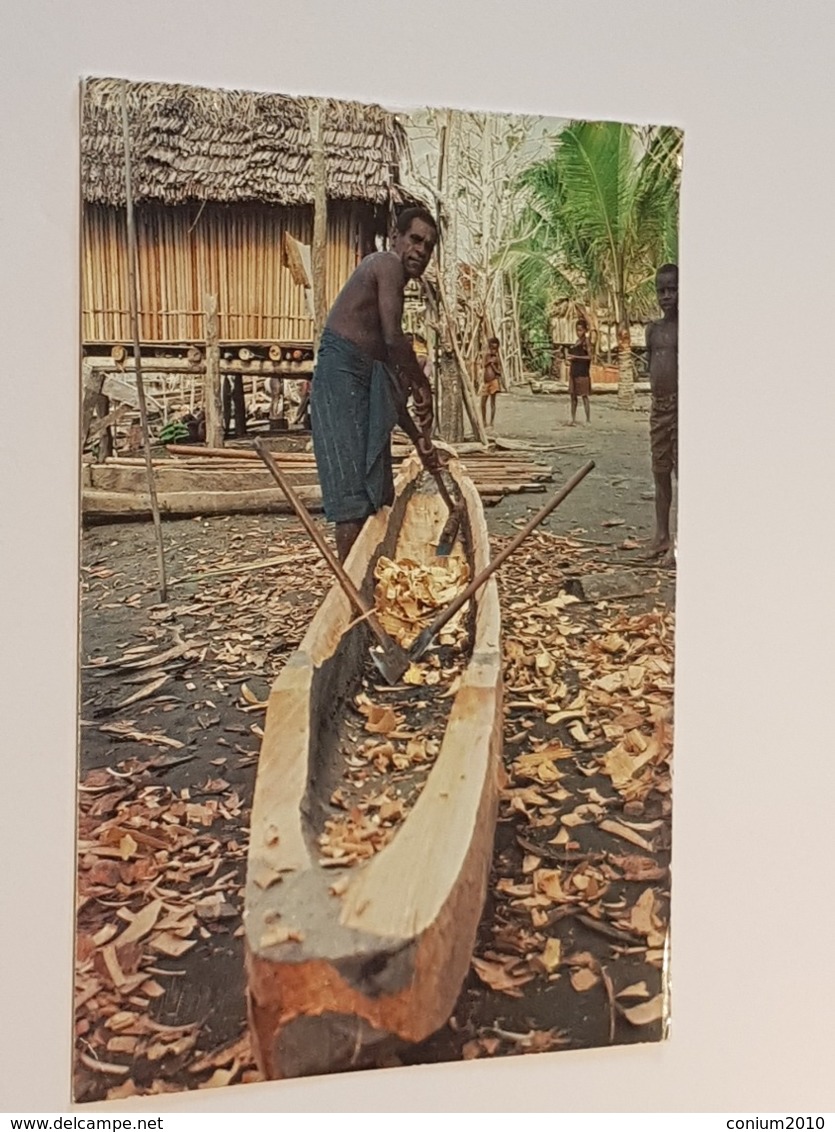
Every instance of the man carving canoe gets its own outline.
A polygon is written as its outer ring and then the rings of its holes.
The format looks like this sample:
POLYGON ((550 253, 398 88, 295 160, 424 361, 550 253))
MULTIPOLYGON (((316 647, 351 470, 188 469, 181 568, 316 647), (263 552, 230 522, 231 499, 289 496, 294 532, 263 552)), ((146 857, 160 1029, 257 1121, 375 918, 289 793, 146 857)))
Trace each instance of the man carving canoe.
POLYGON ((361 261, 334 302, 321 337, 310 397, 313 444, 326 518, 334 523, 338 557, 344 562, 366 519, 394 499, 390 444, 391 431, 403 416, 408 395, 412 394, 419 452, 429 467, 440 467, 441 457, 431 441, 433 416, 431 387, 401 326, 406 282, 422 277, 437 242, 437 226, 430 213, 420 208, 408 208, 398 217, 390 251, 371 253, 361 261))

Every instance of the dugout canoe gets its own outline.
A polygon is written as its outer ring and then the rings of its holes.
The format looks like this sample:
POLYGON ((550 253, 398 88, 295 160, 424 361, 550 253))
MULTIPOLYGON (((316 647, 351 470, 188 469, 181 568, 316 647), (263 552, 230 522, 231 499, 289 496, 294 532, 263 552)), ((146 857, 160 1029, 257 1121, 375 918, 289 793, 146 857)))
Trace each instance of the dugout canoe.
MULTIPOLYGON (((336 584, 327 594, 302 641, 270 691, 254 796, 244 912, 248 1011, 253 1049, 261 1071, 269 1078, 286 1078, 380 1064, 385 1051, 398 1044, 420 1042, 442 1027, 450 1016, 468 970, 486 894, 495 829, 502 728, 500 609, 495 577, 477 593, 470 613, 468 657, 456 693, 449 700, 439 752, 421 793, 390 842, 366 863, 342 871, 322 866, 317 838, 338 773, 339 724, 359 687, 372 638, 336 584), (348 881, 338 896, 332 890, 338 872, 348 881)), ((345 566, 364 597, 373 601, 373 571, 380 555, 430 562, 447 513, 432 482, 415 459, 405 461, 397 478, 395 503, 368 520, 345 566)), ((449 466, 465 505, 460 537, 473 576, 489 563, 489 544, 482 506, 474 485, 454 459, 449 466)))

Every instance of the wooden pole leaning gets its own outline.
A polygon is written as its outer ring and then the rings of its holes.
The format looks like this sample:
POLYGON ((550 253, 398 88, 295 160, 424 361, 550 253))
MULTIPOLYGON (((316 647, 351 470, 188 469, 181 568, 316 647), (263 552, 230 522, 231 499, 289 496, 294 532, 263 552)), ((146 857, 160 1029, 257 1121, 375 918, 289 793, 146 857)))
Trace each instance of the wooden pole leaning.
POLYGON ((158 564, 160 601, 164 603, 167 599, 166 570, 160 516, 151 453, 150 433, 142 372, 139 326, 138 256, 132 190, 132 178, 130 148, 130 134, 127 105, 126 82, 122 81, 120 90, 125 170, 126 213, 128 242, 128 285, 137 392, 143 440, 147 484, 155 535, 158 564))
POLYGON ((311 256, 312 293, 314 320, 314 351, 317 356, 319 343, 325 322, 327 302, 326 295, 327 221, 327 174, 323 116, 325 103, 320 99, 312 99, 308 105, 308 123, 311 144, 310 163, 313 182, 314 211, 311 256))
POLYGON ((595 467, 595 461, 589 461, 571 477, 559 492, 534 515, 525 526, 496 556, 449 604, 417 638, 409 651, 409 656, 412 663, 419 661, 436 636, 452 617, 481 587, 496 570, 506 561, 557 506, 562 502, 595 467))
POLYGON ((255 450, 284 493, 300 521, 336 578, 345 595, 368 626, 377 643, 371 650, 371 657, 379 672, 390 685, 396 685, 408 669, 410 662, 408 654, 383 628, 378 619, 373 605, 365 601, 349 575, 330 549, 322 535, 263 440, 259 438, 255 442, 255 450))

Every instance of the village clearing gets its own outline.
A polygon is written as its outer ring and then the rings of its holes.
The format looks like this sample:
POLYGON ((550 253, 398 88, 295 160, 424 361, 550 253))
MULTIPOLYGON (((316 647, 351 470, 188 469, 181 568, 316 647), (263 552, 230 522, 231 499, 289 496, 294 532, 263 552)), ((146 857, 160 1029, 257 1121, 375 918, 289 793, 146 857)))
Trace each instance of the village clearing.
MULTIPOLYGON (((674 574, 639 558, 652 532, 653 508, 648 439, 648 400, 639 394, 634 412, 621 411, 613 394, 592 398, 592 423, 569 427, 567 398, 514 392, 499 398, 495 433, 541 447, 535 457, 554 467, 554 490, 590 457, 597 468, 500 574, 505 660, 505 772, 490 887, 469 976, 448 1025, 420 1046, 388 1053, 385 1064, 463 1059, 659 1039, 664 1029, 668 945, 674 615, 674 574)), ((294 517, 249 515, 164 521, 170 591, 167 605, 158 605, 152 524, 111 524, 85 529, 82 541, 81 726, 75 1096, 79 1102, 258 1080, 246 1033, 241 912, 249 818, 266 694, 331 582, 327 570, 294 517)), ((548 496, 510 495, 486 513, 495 551, 548 496)))

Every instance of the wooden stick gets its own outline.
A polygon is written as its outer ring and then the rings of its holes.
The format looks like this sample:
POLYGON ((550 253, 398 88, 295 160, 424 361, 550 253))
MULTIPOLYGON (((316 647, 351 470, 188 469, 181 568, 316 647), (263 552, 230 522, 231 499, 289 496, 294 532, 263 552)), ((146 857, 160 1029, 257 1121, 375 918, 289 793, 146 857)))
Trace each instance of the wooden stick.
POLYGON ((410 665, 408 655, 384 630, 376 614, 373 604, 365 601, 343 565, 339 562, 269 451, 259 439, 256 443, 256 451, 265 464, 291 504, 298 518, 332 571, 345 595, 366 623, 378 642, 379 652, 371 651, 378 668, 390 684, 397 684, 410 665))
POLYGON ((522 530, 496 556, 485 569, 474 578, 433 621, 417 638, 409 653, 413 662, 418 661, 436 635, 458 610, 463 606, 535 529, 574 489, 595 467, 594 461, 588 461, 544 507, 533 516, 522 530))
POLYGON ((203 571, 172 580, 172 584, 200 581, 205 578, 241 573, 264 569, 279 565, 286 565, 290 563, 305 562, 310 561, 318 557, 318 551, 297 551, 291 554, 284 554, 252 562, 203 571))
POLYGON ((128 276, 129 282, 130 317, 133 341, 137 393, 144 444, 144 451, 148 490, 156 541, 159 577, 159 595, 161 603, 167 601, 166 570, 161 525, 151 453, 151 445, 142 369, 138 321, 139 304, 137 243, 133 204, 130 147, 130 133, 127 106, 127 83, 123 79, 120 90, 125 169, 125 181, 129 266, 128 276))
POLYGON ((217 295, 207 293, 204 297, 205 316, 206 356, 206 370, 204 382, 204 407, 207 445, 221 449, 224 439, 224 421, 221 394, 220 353, 218 342, 217 295))
POLYGON ((314 329, 314 348, 317 353, 319 341, 325 323, 326 301, 327 202, 326 181, 326 160, 322 117, 323 103, 319 100, 313 100, 308 106, 308 120, 311 143, 311 169, 313 184, 314 212, 311 257, 311 269, 313 289, 314 329))

